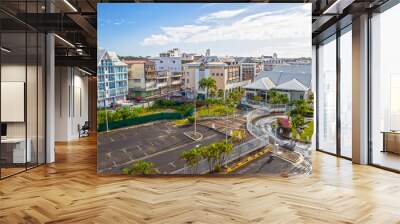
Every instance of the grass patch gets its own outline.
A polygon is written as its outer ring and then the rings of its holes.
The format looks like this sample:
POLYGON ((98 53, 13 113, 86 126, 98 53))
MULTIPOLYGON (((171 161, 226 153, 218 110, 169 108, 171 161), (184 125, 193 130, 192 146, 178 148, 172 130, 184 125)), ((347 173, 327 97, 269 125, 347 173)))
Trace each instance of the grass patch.
POLYGON ((200 117, 214 117, 230 115, 234 114, 236 112, 236 108, 223 105, 210 105, 207 107, 203 107, 201 108, 197 111, 197 115, 200 117))
POLYGON ((314 131, 314 123, 315 122, 311 121, 307 123, 305 129, 300 133, 299 134, 295 128, 292 128, 291 132, 292 136, 293 139, 300 140, 306 142, 311 142, 311 139, 313 135, 314 131))

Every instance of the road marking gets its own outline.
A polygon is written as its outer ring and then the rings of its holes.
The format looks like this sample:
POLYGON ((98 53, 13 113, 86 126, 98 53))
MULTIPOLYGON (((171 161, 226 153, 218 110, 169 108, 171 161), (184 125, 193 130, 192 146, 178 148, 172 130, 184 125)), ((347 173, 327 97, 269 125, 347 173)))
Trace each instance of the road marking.
MULTIPOLYGON (((127 165, 133 162, 140 160, 144 160, 155 157, 156 156, 161 155, 165 153, 170 153, 168 152, 175 151, 177 149, 181 148, 185 146, 187 146, 193 143, 194 142, 190 142, 188 143, 171 148, 170 149, 158 152, 148 155, 145 156, 131 161, 120 164, 119 167, 122 166, 127 165)), ((218 135, 219 134, 214 134, 204 138, 202 139, 204 140, 208 140, 218 135)))

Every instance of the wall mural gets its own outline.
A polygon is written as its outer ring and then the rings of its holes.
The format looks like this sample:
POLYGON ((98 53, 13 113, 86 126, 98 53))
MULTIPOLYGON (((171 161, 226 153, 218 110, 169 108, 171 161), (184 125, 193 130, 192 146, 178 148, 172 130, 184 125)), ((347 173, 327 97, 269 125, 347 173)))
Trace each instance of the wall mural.
POLYGON ((256 174, 290 176, 311 174, 310 147, 314 130, 314 94, 312 90, 311 71, 311 4, 243 3, 239 4, 189 3, 147 4, 133 3, 120 4, 114 3, 98 3, 98 102, 98 174, 152 175, 207 175, 256 174))

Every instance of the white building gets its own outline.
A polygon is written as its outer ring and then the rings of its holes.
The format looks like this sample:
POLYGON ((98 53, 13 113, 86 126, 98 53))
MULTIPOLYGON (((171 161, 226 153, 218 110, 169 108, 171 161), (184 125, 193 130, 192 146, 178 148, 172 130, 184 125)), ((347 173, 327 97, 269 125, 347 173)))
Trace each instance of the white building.
POLYGON ((294 78, 286 82, 280 83, 282 84, 276 85, 269 77, 265 77, 259 79, 254 82, 243 87, 245 90, 246 98, 251 99, 255 96, 260 96, 263 101, 267 101, 268 91, 274 90, 287 95, 290 102, 292 100, 307 99, 310 89, 294 78))
POLYGON ((182 70, 182 66, 181 57, 162 56, 158 57, 152 58, 150 59, 155 62, 156 71, 162 71, 177 72, 181 72, 182 70))
POLYGON ((97 107, 109 107, 111 104, 125 101, 128 94, 128 69, 127 65, 120 60, 115 52, 107 51, 103 49, 99 49, 97 57, 97 82, 98 90, 97 107))

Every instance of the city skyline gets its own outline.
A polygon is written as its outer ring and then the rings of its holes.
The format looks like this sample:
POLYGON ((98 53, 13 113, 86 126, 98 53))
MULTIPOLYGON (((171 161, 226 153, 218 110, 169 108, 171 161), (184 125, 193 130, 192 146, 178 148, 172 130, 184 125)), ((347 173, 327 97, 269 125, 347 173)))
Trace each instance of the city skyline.
POLYGON ((310 4, 222 4, 211 4, 206 4, 118 4, 99 4, 99 46, 108 50, 115 51, 121 56, 149 56, 153 57, 172 48, 178 48, 183 52, 188 53, 205 54, 205 49, 211 49, 211 55, 220 57, 229 56, 245 57, 277 54, 281 57, 289 58, 306 57, 311 57, 311 16, 311 9, 310 4), (170 13, 178 10, 181 13, 170 13))

